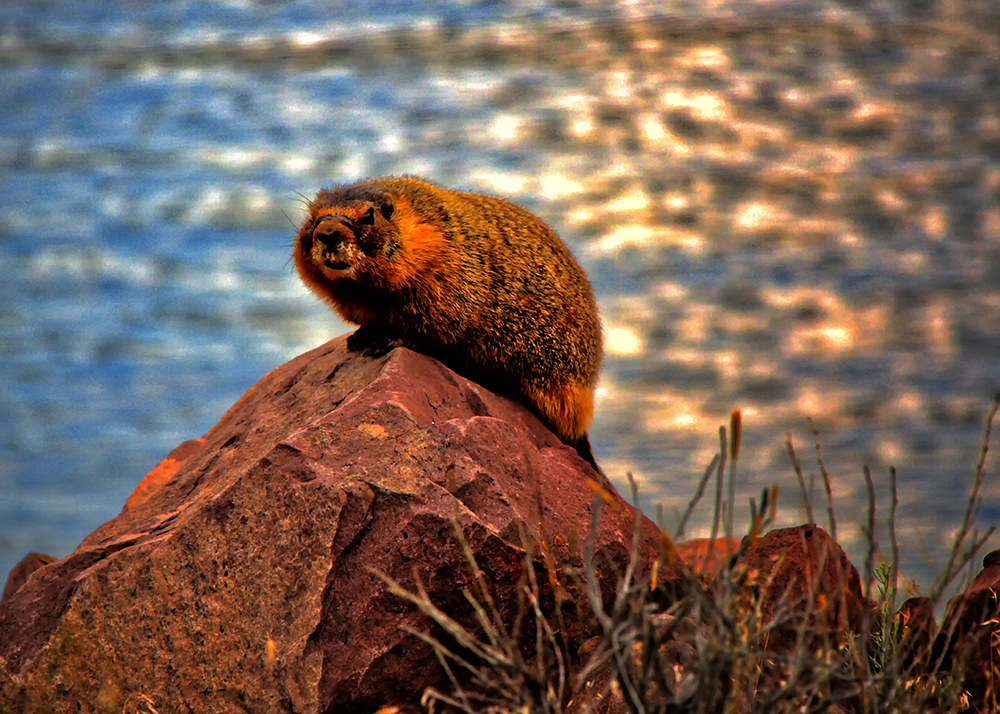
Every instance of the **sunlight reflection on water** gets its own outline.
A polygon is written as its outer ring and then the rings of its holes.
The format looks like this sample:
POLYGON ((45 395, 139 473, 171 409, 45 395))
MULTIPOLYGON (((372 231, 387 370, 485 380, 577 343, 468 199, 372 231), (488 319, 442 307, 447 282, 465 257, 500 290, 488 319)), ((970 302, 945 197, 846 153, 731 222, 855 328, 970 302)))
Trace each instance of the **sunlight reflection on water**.
MULTIPOLYGON (((31 549, 66 553, 101 520, 114 516, 130 489, 173 445, 206 432, 239 395, 276 365, 347 329, 306 293, 288 265, 288 246, 302 211, 297 195, 371 174, 417 173, 451 185, 511 196, 551 222, 570 243, 592 277, 604 312, 608 349, 592 436, 599 460, 621 485, 627 468, 638 476, 644 503, 682 509, 717 445, 716 429, 739 407, 746 420, 739 496, 744 500, 777 479, 784 484, 782 524, 802 521, 783 439, 791 431, 801 454, 811 453, 810 415, 820 430, 846 546, 855 545, 864 499, 860 465, 871 464, 885 504, 888 465, 899 467, 905 567, 925 582, 962 510, 990 395, 1000 384, 1000 117, 997 38, 962 25, 878 24, 858 15, 756 20, 731 12, 718 22, 709 8, 676 22, 537 16, 426 18, 391 2, 383 26, 356 24, 289 15, 279 2, 254 33, 241 15, 136 16, 123 26, 81 13, 60 18, 15 9, 0 41, 0 165, 6 188, 0 202, 0 366, 5 377, 0 404, 0 573, 31 549), (104 506, 73 518, 45 504, 52 495, 104 506)), ((1000 514, 1000 492, 991 484, 984 499, 983 516, 1000 514)), ((704 507, 688 535, 705 535, 710 511, 704 507)))

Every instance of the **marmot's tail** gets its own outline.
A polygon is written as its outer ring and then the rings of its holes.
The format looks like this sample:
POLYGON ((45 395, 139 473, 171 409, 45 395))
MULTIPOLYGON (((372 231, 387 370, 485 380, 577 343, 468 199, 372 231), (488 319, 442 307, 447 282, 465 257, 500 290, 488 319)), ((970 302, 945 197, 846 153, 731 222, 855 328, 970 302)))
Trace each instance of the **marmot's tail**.
POLYGON ((600 478, 598 480, 601 485, 615 493, 617 492, 613 485, 596 461, 589 438, 589 434, 584 434, 584 436, 574 442, 567 442, 569 446, 573 447, 577 452, 586 462, 592 466, 600 478))
POLYGON ((584 434, 584 436, 569 445, 573 447, 583 459, 591 465, 600 473, 602 473, 600 468, 597 463, 589 439, 589 434, 584 434))

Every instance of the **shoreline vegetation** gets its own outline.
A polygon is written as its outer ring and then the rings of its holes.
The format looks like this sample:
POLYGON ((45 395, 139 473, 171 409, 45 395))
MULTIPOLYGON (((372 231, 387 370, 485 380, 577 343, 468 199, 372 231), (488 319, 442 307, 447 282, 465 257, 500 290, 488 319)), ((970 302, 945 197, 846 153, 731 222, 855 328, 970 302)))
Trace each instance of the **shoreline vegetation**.
MULTIPOLYGON (((862 468, 870 500, 862 531, 867 547, 859 573, 836 546, 837 522, 818 432, 809 421, 827 502, 827 532, 816 527, 812 499, 790 436, 785 444, 806 506, 805 539, 821 533, 815 572, 800 583, 784 581, 784 554, 768 568, 747 566, 744 559, 774 521, 780 491, 777 483, 750 502, 751 525, 736 552, 713 568, 713 548, 721 531, 731 538, 742 422, 739 410, 719 430, 720 446, 671 536, 659 516, 662 542, 659 559, 644 572, 640 560, 640 520, 636 519, 630 561, 620 574, 615 594, 602 593, 594 564, 594 534, 604 500, 598 486, 591 530, 576 567, 557 571, 549 557, 549 546, 524 536, 520 608, 515 622, 503 622, 459 521, 454 524, 474 585, 463 593, 475 612, 475 625, 468 628, 432 603, 417 577, 414 591, 379 573, 394 595, 413 604, 433 625, 430 631, 410 631, 432 647, 451 684, 450 691, 427 689, 421 702, 428 711, 497 712, 809 712, 996 712, 1000 660, 977 672, 974 660, 984 647, 991 660, 1000 642, 997 594, 987 587, 989 618, 974 611, 970 632, 967 614, 982 604, 972 596, 973 561, 995 528, 976 528, 993 424, 1000 405, 998 392, 989 411, 961 525, 955 535, 950 554, 928 596, 904 599, 903 594, 920 593, 912 584, 901 593, 898 570, 899 546, 896 539, 897 473, 890 468, 889 559, 884 561, 874 527, 876 506, 871 470, 862 468), (682 537, 689 517, 713 480, 715 485, 712 536, 702 563, 683 564, 673 543, 682 537), (585 592, 589 607, 576 603, 577 627, 564 617, 571 590, 585 592), (570 633, 589 630, 596 633, 574 654, 570 633), (852 616, 852 584, 861 586, 863 608, 852 616), (957 585, 962 591, 946 602, 946 594, 957 585), (945 607, 940 629, 933 614, 945 607), (830 564, 841 577, 829 580, 830 564), (967 582, 957 582, 967 568, 967 582)), ((633 502, 638 502, 638 488, 629 473, 633 502)), ((382 714, 400 711, 396 706, 385 706, 382 714)), ((983 565, 997 565, 991 553, 983 565)))

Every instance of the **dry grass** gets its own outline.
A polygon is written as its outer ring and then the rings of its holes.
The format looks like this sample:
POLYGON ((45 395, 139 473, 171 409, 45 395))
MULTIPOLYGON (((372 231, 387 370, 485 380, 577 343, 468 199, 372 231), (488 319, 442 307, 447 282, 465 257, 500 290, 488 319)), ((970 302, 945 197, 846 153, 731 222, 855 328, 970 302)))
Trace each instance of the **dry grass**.
MULTIPOLYGON (((780 592, 767 574, 741 568, 739 559, 773 521, 778 495, 777 485, 761 493, 759 506, 752 498, 749 536, 712 581, 678 564, 670 536, 663 530, 660 559, 643 573, 640 561, 640 526, 636 523, 630 560, 619 575, 613 599, 605 601, 595 567, 595 533, 603 499, 595 497, 592 530, 577 568, 556 572, 545 548, 525 547, 519 614, 515 622, 503 622, 459 523, 455 525, 475 587, 464 593, 475 614, 475 628, 465 627, 430 601, 418 578, 414 592, 385 577, 393 593, 415 605, 445 636, 412 631, 433 647, 451 685, 449 691, 427 690, 421 703, 430 711, 551 713, 574 712, 691 713, 839 712, 864 714, 983 711, 998 700, 992 688, 976 703, 961 687, 961 663, 944 661, 950 633, 943 632, 937 647, 912 645, 900 611, 896 564, 900 555, 895 536, 896 472, 891 470, 891 562, 876 565, 875 510, 871 474, 863 470, 870 496, 864 532, 868 544, 860 577, 872 605, 855 632, 838 632, 830 623, 836 592, 825 591, 816 578, 808 584, 805 600, 783 597, 766 605, 768 596, 780 592), (566 586, 586 595, 589 608, 579 613, 592 637, 581 647, 570 646, 559 605, 566 586), (543 609, 536 572, 549 573, 545 586, 556 593, 556 608, 543 609), (782 649, 771 646, 779 633, 793 632, 793 646, 782 649), (813 603, 814 612, 802 612, 802 602, 813 603)), ((928 598, 935 610, 960 572, 970 563, 992 532, 975 530, 992 424, 1000 402, 999 394, 990 412, 963 519, 944 568, 928 598)), ((720 447, 674 533, 678 538, 711 479, 716 478, 713 531, 731 534, 741 429, 739 413, 735 411, 728 430, 720 427, 720 447)), ((835 536, 836 524, 818 435, 813 427, 816 455, 827 498, 828 531, 835 536)), ((786 443, 811 519, 813 511, 791 439, 786 443)))

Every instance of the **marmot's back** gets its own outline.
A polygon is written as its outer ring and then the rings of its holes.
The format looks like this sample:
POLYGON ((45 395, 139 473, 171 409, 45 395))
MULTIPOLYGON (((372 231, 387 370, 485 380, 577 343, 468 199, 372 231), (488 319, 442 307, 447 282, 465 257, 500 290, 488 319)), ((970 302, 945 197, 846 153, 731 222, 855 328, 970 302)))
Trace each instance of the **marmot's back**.
POLYGON ((593 292, 586 277, 566 246, 547 225, 528 211, 503 199, 444 189, 417 178, 385 178, 323 190, 310 205, 310 215, 299 231, 294 250, 295 263, 305 283, 347 320, 372 331, 399 338, 492 387, 521 398, 541 416, 563 440, 578 446, 584 439, 593 413, 593 397, 602 355, 601 328, 593 292))

